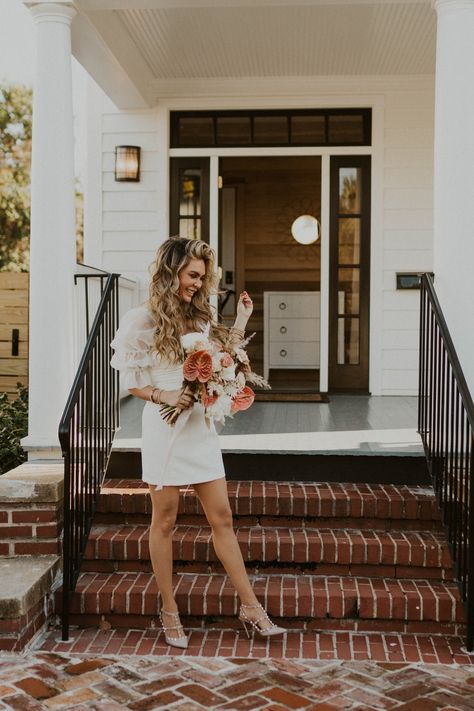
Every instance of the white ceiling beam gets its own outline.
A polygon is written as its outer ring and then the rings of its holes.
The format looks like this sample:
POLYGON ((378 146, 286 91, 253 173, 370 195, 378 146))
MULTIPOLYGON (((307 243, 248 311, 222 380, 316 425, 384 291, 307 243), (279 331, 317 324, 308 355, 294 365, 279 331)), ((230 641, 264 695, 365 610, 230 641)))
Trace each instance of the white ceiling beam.
POLYGON ((154 79, 148 66, 144 61, 117 15, 112 12, 95 12, 92 20, 83 12, 79 12, 75 17, 72 24, 72 52, 75 57, 115 104, 119 109, 140 109, 147 108, 155 104, 153 83, 154 79))
POLYGON ((99 11, 118 10, 198 8, 252 7, 301 6, 326 6, 349 5, 400 5, 431 4, 433 0, 76 0, 76 6, 81 9, 92 12, 99 11))

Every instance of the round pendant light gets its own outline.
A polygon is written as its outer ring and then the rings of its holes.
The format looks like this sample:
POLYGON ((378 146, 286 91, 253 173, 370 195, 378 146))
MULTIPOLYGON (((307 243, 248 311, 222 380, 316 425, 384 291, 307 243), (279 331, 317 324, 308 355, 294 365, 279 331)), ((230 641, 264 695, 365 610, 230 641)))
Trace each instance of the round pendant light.
POLYGON ((320 235, 319 223, 317 219, 313 216, 306 214, 300 216, 293 221, 291 228, 291 233, 293 237, 299 244, 306 245, 312 244, 318 240, 320 235))

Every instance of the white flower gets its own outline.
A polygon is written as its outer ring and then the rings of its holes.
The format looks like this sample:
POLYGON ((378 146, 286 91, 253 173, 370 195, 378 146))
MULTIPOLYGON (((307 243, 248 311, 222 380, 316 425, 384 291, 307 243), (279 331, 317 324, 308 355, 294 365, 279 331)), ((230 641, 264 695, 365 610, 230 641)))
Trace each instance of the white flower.
POLYGON ((192 332, 182 336, 182 343, 183 347, 186 351, 193 350, 205 350, 210 351, 212 350, 212 346, 208 339, 205 337, 203 333, 197 332, 192 332))
POLYGON ((212 356, 212 358, 213 372, 217 372, 221 371, 222 367, 221 360, 222 356, 222 352, 218 352, 212 356))
POLYGON ((245 387, 246 381, 245 376, 243 372, 239 372, 236 377, 236 383, 239 389, 239 390, 244 388, 242 387, 245 387))
POLYGON ((228 416, 231 414, 231 410, 232 400, 230 396, 224 394, 220 396, 214 404, 210 406, 208 410, 208 414, 218 422, 224 422, 226 416, 228 416))
POLYGON ((238 383, 237 380, 236 380, 229 382, 225 387, 225 393, 231 397, 231 398, 237 394, 242 388, 241 387, 238 383))
POLYGON ((245 364, 249 363, 249 359, 247 354, 245 350, 243 349, 238 348, 235 350, 235 354, 237 358, 241 363, 245 364))
POLYGON ((222 369, 221 375, 223 379, 228 380, 234 380, 236 376, 235 371, 235 365, 233 365, 222 369))

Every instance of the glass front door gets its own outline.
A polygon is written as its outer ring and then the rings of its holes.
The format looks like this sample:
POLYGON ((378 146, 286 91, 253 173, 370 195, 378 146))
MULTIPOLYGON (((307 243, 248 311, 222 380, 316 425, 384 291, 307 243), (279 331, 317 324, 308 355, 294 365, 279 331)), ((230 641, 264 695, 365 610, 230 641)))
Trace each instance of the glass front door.
POLYGON ((331 158, 330 253, 330 317, 329 390, 356 390, 368 392, 369 382, 369 309, 370 287, 370 156, 339 156, 331 158))
POLYGON ((170 170, 171 178, 170 203, 170 226, 171 234, 190 239, 201 239, 209 243, 209 158, 171 158, 170 170))

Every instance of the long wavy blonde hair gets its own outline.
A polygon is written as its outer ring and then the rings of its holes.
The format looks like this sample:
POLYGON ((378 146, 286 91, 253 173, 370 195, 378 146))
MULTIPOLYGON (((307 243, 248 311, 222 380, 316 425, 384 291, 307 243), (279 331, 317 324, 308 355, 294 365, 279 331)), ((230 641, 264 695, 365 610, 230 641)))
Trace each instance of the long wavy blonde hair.
POLYGON ((155 347, 158 354, 172 363, 182 362, 185 355, 180 338, 188 327, 192 330, 201 331, 210 321, 211 327, 210 336, 223 344, 227 339, 230 331, 216 322, 208 300, 210 295, 218 292, 218 278, 215 272, 215 254, 208 244, 199 240, 170 237, 158 248, 155 260, 150 267, 151 277, 148 305, 156 325, 155 336, 155 347), (190 303, 183 302, 179 294, 179 273, 193 259, 204 260, 205 272, 201 287, 194 295, 190 303))

